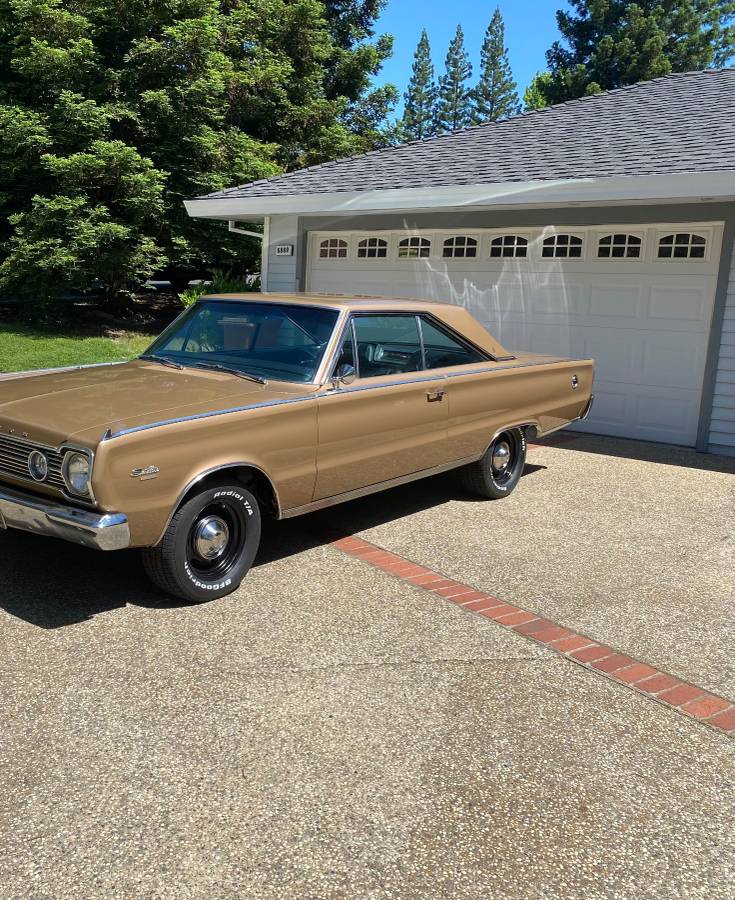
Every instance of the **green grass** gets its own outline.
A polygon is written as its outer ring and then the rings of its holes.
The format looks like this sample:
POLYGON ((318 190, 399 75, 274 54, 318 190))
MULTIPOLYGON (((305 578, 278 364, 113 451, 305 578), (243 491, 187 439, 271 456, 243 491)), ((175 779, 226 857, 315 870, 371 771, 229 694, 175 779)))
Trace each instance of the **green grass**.
POLYGON ((130 332, 113 332, 102 335, 74 334, 71 330, 67 333, 42 330, 22 325, 0 323, 0 372, 10 372, 117 361, 129 359, 143 352, 152 341, 154 336, 130 332))

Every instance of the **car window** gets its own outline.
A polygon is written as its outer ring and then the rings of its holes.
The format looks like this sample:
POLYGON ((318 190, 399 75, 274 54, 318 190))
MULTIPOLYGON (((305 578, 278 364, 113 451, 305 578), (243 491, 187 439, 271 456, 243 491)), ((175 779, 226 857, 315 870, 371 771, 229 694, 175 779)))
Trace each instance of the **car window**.
POLYGON ((167 357, 185 366, 193 366, 216 363, 230 367, 247 374, 287 381, 306 382, 313 380, 337 321, 337 311, 302 305, 292 305, 263 302, 205 300, 193 305, 185 316, 175 322, 152 346, 148 352, 167 357))
POLYGON ((358 360, 358 375, 362 378, 419 371, 422 367, 421 345, 417 320, 413 315, 368 315, 355 317, 354 321, 358 360))
POLYGON ((436 325, 426 317, 422 316, 421 320, 425 357, 426 368, 428 369, 459 365, 466 365, 483 361, 485 357, 479 352, 464 344, 436 325))

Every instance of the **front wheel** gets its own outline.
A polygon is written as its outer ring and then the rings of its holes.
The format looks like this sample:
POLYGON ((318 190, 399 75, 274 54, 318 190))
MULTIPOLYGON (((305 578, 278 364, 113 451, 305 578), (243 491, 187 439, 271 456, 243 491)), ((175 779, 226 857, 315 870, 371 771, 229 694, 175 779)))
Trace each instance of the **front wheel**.
POLYGON ((143 551, 143 565, 150 579, 165 592, 194 603, 199 603, 225 596, 236 590, 251 567, 259 546, 261 531, 261 513, 256 497, 240 485, 223 485, 205 490, 185 503, 174 515, 161 541, 157 546, 143 551))
POLYGON ((467 466, 460 470, 462 480, 465 487, 474 494, 489 499, 500 499, 509 495, 516 486, 523 472, 526 457, 527 443, 524 431, 519 428, 513 428, 498 435, 480 460, 467 466))

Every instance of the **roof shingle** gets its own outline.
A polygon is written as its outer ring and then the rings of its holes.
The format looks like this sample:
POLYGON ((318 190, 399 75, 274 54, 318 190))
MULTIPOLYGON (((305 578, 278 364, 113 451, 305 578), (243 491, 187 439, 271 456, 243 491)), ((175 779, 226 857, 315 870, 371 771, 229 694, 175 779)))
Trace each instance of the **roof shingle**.
POLYGON ((207 195, 205 199, 248 198, 513 182, 735 170, 735 68, 671 75, 465 130, 315 166, 207 195))

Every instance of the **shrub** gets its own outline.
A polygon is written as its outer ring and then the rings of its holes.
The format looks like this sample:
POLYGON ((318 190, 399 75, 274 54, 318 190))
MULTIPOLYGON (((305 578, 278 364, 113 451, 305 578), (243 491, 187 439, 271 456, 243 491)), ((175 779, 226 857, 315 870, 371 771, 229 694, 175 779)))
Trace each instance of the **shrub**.
POLYGON ((249 280, 222 276, 218 275, 210 282, 202 282, 190 286, 183 292, 179 294, 179 298, 185 307, 189 307, 203 296, 213 294, 253 292, 259 292, 261 288, 260 277, 249 280))

